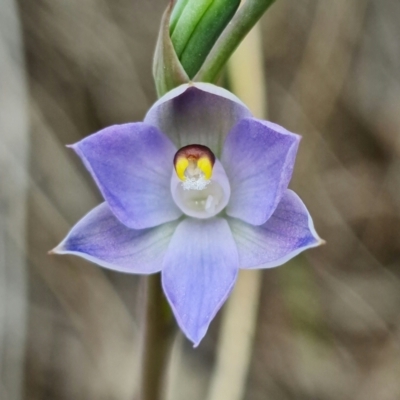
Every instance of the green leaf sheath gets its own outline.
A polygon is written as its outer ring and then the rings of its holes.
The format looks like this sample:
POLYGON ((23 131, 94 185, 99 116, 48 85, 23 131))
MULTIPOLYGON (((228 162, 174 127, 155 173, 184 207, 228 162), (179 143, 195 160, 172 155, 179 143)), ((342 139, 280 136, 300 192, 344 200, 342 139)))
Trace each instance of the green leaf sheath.
POLYGON ((178 57, 179 59, 184 50, 199 22, 207 10, 210 5, 212 4, 213 0, 189 0, 181 12, 179 18, 176 23, 171 38, 173 44, 178 57))
POLYGON ((172 3, 170 5, 166 10, 161 21, 161 25, 153 62, 153 74, 158 96, 160 97, 164 94, 181 84, 189 82, 189 78, 182 66, 177 56, 170 38, 169 27, 172 3))
POLYGON ((215 82, 226 63, 235 50, 248 33, 269 7, 273 4, 275 0, 246 0, 243 5, 232 18, 231 22, 223 32, 214 46, 197 74, 194 78, 195 81, 211 82, 215 82))
POLYGON ((190 80, 209 82, 215 82, 229 58, 250 30, 275 0, 245 0, 239 9, 240 0, 178 0, 174 4, 172 0, 164 15, 157 44, 153 67, 153 71, 158 94, 160 96, 177 86, 190 80))
POLYGON ((193 78, 198 71, 220 35, 229 23, 237 10, 241 0, 214 0, 203 16, 200 20, 182 53, 180 57, 181 64, 190 78, 193 78))
POLYGON ((170 20, 170 35, 172 36, 173 33, 177 23, 183 11, 187 4, 190 0, 177 0, 173 8, 170 20))

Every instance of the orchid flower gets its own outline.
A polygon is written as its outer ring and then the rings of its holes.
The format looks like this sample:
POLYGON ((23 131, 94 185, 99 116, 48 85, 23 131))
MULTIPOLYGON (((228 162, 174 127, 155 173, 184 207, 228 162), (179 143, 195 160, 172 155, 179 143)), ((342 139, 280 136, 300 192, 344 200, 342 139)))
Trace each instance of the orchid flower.
POLYGON ((300 198, 288 188, 294 165, 300 137, 273 123, 254 118, 247 107, 236 97, 224 89, 205 83, 183 84, 167 93, 152 106, 142 122, 115 125, 104 129, 71 146, 80 157, 95 181, 105 201, 82 218, 53 252, 77 255, 108 269, 135 274, 150 274, 161 272, 163 289, 181 330, 196 346, 202 340, 212 320, 231 292, 238 275, 239 268, 247 269, 270 268, 279 266, 304 250, 321 244, 310 215, 300 198))

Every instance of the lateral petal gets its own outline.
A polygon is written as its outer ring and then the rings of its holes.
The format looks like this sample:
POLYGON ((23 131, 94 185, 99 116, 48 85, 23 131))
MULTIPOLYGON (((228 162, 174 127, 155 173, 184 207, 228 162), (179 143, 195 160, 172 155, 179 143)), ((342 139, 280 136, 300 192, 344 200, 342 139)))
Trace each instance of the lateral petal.
POLYGON ((315 247, 323 243, 316 232, 314 226, 312 219, 306 207, 299 197, 292 190, 287 190, 275 211, 269 220, 261 226, 254 226, 240 220, 231 218, 228 221, 238 248, 240 264, 240 267, 245 269, 262 268, 270 268, 280 266, 301 252, 309 248, 315 247))
POLYGON ((56 254, 70 254, 79 256, 108 269, 127 273, 144 274, 150 274, 161 271, 163 259, 168 247, 171 238, 178 223, 176 220, 153 228, 138 230, 128 228, 117 219, 111 211, 107 203, 102 203, 87 214, 73 227, 66 237, 52 252, 56 254))
POLYGON ((120 221, 127 226, 134 229, 144 229, 177 219, 182 214, 173 201, 170 190, 170 181, 173 168, 173 159, 176 149, 170 140, 155 127, 142 123, 129 123, 121 125, 115 125, 104 129, 71 146, 80 157, 96 182, 103 196, 111 210, 120 221))
POLYGON ((287 188, 291 178, 300 139, 298 135, 294 134, 275 124, 253 118, 248 118, 239 122, 228 135, 224 145, 221 162, 224 166, 231 185, 231 197, 227 207, 227 214, 231 216, 242 220, 253 225, 261 225, 265 223, 275 210, 287 188))

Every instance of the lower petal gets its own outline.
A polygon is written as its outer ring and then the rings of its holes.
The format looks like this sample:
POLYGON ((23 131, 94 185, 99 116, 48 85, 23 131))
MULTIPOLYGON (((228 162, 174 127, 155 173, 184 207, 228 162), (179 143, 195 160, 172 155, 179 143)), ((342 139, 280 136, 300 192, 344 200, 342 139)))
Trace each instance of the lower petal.
POLYGON ((237 249, 230 229, 225 219, 217 218, 204 220, 188 219, 180 223, 173 236, 164 260, 162 275, 162 279, 164 291, 172 308, 178 323, 185 335, 197 346, 204 336, 210 323, 227 298, 232 289, 237 277, 239 261, 237 249))
POLYGON ((127 273, 144 274, 150 274, 161 271, 163 259, 172 236, 178 222, 171 222, 152 228, 137 230, 128 228, 118 220, 110 210, 107 204, 103 203, 92 210, 73 227, 66 237, 52 252, 58 254, 71 254, 76 255, 109 269, 127 273))
POLYGON ((270 268, 280 266, 301 252, 309 248, 315 247, 323 243, 315 231, 312 219, 304 204, 298 196, 292 190, 287 190, 270 219, 264 224, 260 226, 253 226, 237 219, 230 218, 229 223, 238 248, 239 253, 240 267, 245 269, 258 268, 270 268))

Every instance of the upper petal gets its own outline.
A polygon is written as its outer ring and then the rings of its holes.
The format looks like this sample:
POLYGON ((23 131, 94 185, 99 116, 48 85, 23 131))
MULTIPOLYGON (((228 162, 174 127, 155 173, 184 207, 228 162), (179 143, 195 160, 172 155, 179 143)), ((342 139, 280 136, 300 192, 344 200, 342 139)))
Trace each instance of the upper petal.
POLYGON ((231 131, 228 135, 225 142, 222 155, 222 161, 231 184, 231 197, 227 209, 228 215, 241 219, 253 225, 260 225, 266 222, 274 211, 287 188, 292 175, 295 159, 300 139, 299 135, 294 134, 275 124, 251 118, 240 121, 231 131))
POLYGON ((161 270, 163 259, 170 240, 178 222, 174 221, 152 228, 137 230, 128 228, 118 220, 110 210, 107 203, 102 203, 87 214, 73 227, 66 237, 52 252, 58 254, 71 254, 79 256, 106 268, 122 272, 142 274, 148 274, 157 272, 161 270))
POLYGON ((176 149, 169 139, 155 127, 142 123, 130 123, 121 125, 115 125, 104 129, 71 146, 81 158, 98 185, 102 194, 113 212, 120 221, 130 228, 141 229, 158 225, 178 218, 182 214, 176 206, 170 192, 170 179, 173 168, 173 159, 176 149))
POLYGON ((211 321, 228 296, 236 280, 238 271, 238 252, 231 232, 226 220, 218 218, 204 220, 188 219, 180 223, 174 234, 165 257, 162 272, 162 279, 164 291, 173 310, 178 323, 185 335, 197 346, 205 334, 211 321))
POLYGON ((148 112, 143 122, 156 126, 170 138, 178 148, 191 144, 200 144, 209 147, 218 158, 220 154, 222 144, 227 134, 236 123, 242 119, 251 116, 250 111, 238 98, 228 91, 214 85, 205 83, 195 83, 188 85, 182 85, 168 93, 156 102, 148 112))
POLYGON ((318 246, 323 243, 315 231, 312 219, 306 207, 299 197, 292 190, 287 190, 275 211, 269 220, 264 224, 260 226, 253 226, 236 219, 230 218, 229 223, 238 248, 241 268, 269 268, 279 266, 286 262, 301 252, 309 248, 318 246))

